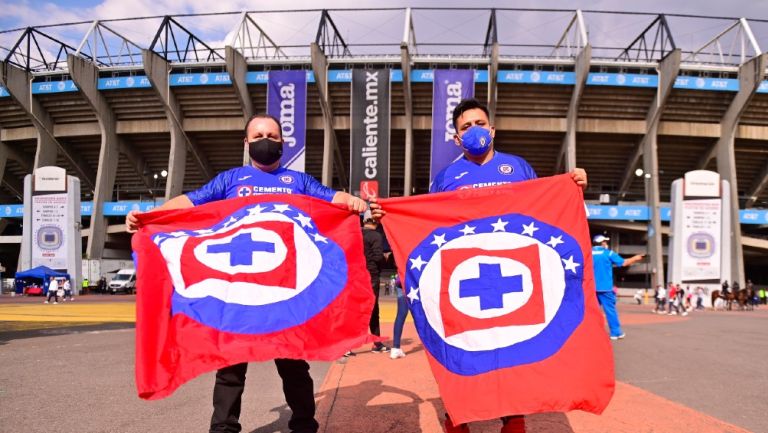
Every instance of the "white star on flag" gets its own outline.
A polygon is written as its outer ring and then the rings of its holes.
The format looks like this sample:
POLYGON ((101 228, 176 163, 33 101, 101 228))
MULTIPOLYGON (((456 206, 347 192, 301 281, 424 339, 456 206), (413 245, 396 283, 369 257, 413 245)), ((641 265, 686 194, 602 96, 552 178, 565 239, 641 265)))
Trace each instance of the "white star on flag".
POLYGON ((563 261, 565 269, 572 271, 575 275, 576 271, 576 268, 581 265, 580 264, 573 261, 573 256, 572 256, 567 259, 560 259, 563 261))
POLYGON ((524 235, 526 234, 531 236, 532 237, 534 236, 534 232, 540 229, 534 226, 534 222, 533 221, 528 225, 523 224, 523 230, 522 234, 524 235))
POLYGON ((178 237, 182 236, 187 235, 187 233, 183 231, 175 231, 177 232, 172 232, 167 235, 174 237, 178 237))
POLYGON ((415 259, 410 259, 411 263, 411 269, 416 269, 421 272, 421 268, 428 262, 423 261, 420 255, 415 259))
POLYGON ((448 242, 445 239, 445 234, 441 234, 443 235, 433 235, 434 237, 433 243, 432 241, 431 244, 435 245, 439 248, 444 244, 448 242))
POLYGON ((327 238, 322 236, 318 233, 315 233, 314 236, 313 235, 315 241, 318 242, 327 243, 327 238))
POLYGON ((257 214, 260 214, 265 208, 259 205, 256 206, 248 209, 248 212, 250 216, 253 216, 257 214))
POLYGON ((556 248, 559 244, 565 243, 562 239, 562 235, 555 237, 550 235, 550 239, 546 244, 552 247, 552 248, 556 248))
POLYGON ((231 225, 238 221, 238 219, 234 217, 230 217, 230 218, 224 225, 224 227, 230 226, 231 225))
POLYGON ((416 301, 420 301, 418 291, 419 293, 419 288, 410 287, 407 297, 411 300, 411 304, 412 303, 416 301))
POLYGON ((460 230, 465 236, 469 234, 475 234, 475 229, 476 227, 465 225, 463 229, 460 230))
POLYGON ((214 233, 214 231, 210 229, 202 229, 194 231, 197 234, 204 235, 214 233))
POLYGON ((493 231, 495 232, 499 231, 506 232, 505 227, 508 223, 507 221, 503 221, 499 218, 496 223, 492 223, 491 225, 492 225, 494 229, 493 231))
POLYGON ((289 210, 289 205, 285 204, 282 204, 278 205, 274 205, 273 213, 274 212, 279 212, 281 213, 286 211, 289 210))
POLYGON ((311 218, 307 216, 300 214, 294 219, 300 222, 302 227, 312 227, 311 220, 311 218))

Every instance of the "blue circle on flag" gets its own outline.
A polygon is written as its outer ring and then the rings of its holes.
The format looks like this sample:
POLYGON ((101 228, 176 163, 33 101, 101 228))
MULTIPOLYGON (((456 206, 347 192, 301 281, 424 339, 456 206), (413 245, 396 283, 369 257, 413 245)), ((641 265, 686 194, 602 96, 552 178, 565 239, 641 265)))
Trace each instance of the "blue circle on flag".
MULTIPOLYGON (((563 346, 583 320, 584 314, 583 270, 584 262, 583 254, 578 242, 564 230, 523 214, 510 213, 466 221, 454 226, 435 229, 410 253, 406 267, 406 285, 404 291, 406 295, 419 284, 425 267, 440 250, 445 243, 468 235, 467 226, 472 226, 473 230, 471 234, 492 233, 499 230, 499 221, 506 222, 504 232, 521 234, 524 226, 535 227, 533 233, 523 234, 540 242, 539 248, 552 248, 559 256, 563 263, 577 264, 573 271, 564 268, 564 291, 559 307, 545 327, 532 337, 512 344, 485 350, 467 350, 447 342, 429 322, 420 297, 408 298, 417 330, 427 350, 436 360, 452 373, 468 376, 481 374, 500 369, 538 362, 552 356, 563 346), (546 244, 554 238, 558 240, 553 246, 546 244)), ((547 269, 542 266, 541 273, 546 273, 547 269)))
MULTIPOLYGON (((205 229, 187 230, 165 233, 157 233, 152 236, 153 241, 160 246, 169 239, 185 236, 194 237, 208 235, 235 223, 249 215, 254 209, 263 207, 263 212, 267 213, 272 209, 280 209, 279 213, 291 219, 294 223, 294 227, 301 229, 306 234, 318 251, 322 261, 318 274, 301 292, 287 299, 259 305, 248 305, 232 302, 227 302, 211 295, 199 298, 185 297, 174 290, 171 299, 171 315, 183 314, 200 323, 222 331, 244 334, 265 334, 282 331, 288 328, 301 325, 322 312, 346 287, 348 275, 346 257, 342 248, 331 239, 320 234, 313 220, 303 211, 284 203, 269 202, 246 206, 231 214, 220 222, 205 229)), ((296 273, 301 272, 302 264, 297 250, 296 273)), ((253 287, 258 290, 269 290, 264 287, 253 287)))

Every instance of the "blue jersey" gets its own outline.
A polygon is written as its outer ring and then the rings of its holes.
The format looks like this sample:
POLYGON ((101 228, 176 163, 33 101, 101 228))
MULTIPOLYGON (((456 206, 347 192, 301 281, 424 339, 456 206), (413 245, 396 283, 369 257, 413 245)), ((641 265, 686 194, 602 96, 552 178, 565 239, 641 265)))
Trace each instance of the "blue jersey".
POLYGON ((619 254, 602 246, 595 246, 592 248, 594 275, 595 284, 597 292, 605 292, 613 290, 613 266, 623 266, 624 260, 619 254))
POLYGON ((495 151, 493 156, 487 163, 480 165, 464 157, 454 162, 439 172, 435 177, 430 187, 430 192, 440 192, 466 188, 477 188, 500 185, 528 180, 537 178, 535 171, 523 158, 516 156, 495 151))
POLYGON ((198 205, 224 199, 261 194, 303 194, 329 201, 333 199, 335 191, 323 185, 311 176, 305 173, 291 170, 281 167, 271 172, 265 172, 248 164, 247 166, 237 167, 221 173, 199 189, 185 194, 194 205, 198 205))

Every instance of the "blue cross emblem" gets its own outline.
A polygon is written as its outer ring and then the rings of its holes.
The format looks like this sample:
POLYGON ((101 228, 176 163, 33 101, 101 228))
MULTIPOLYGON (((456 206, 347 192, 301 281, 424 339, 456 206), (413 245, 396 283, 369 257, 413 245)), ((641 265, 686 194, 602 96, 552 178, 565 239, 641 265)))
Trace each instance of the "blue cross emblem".
POLYGON ((207 253, 225 253, 229 254, 230 266, 243 265, 253 265, 253 252, 262 251, 270 253, 275 253, 275 244, 270 242, 256 241, 253 240, 250 233, 241 233, 232 239, 230 243, 224 244, 209 245, 207 249, 207 253))
POLYGON ((497 308, 503 308, 503 295, 507 293, 522 292, 522 275, 506 276, 502 276, 501 272, 501 268, 499 264, 489 264, 479 263, 479 277, 459 281, 459 298, 474 297, 479 297, 480 301, 480 309, 485 310, 497 308))
POLYGON ((250 187, 246 186, 242 186, 238 191, 238 196, 243 197, 248 196, 251 194, 251 190, 250 187))

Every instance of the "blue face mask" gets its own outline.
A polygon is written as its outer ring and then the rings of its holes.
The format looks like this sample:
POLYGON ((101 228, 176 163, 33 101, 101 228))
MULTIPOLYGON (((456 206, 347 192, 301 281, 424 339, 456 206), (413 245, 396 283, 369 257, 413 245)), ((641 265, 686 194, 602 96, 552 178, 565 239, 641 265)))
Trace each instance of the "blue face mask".
POLYGON ((469 128, 460 139, 462 147, 470 154, 474 156, 480 156, 486 153, 490 148, 492 138, 489 130, 477 125, 469 128))

